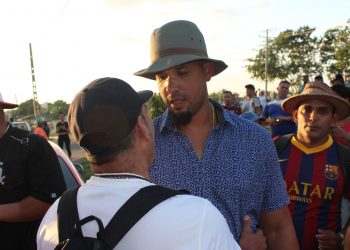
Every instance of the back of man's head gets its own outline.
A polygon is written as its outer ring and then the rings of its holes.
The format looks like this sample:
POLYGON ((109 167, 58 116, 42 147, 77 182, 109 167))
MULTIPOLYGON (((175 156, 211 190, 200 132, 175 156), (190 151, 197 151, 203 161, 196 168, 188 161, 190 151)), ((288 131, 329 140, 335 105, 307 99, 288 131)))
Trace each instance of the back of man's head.
POLYGON ((140 115, 142 106, 152 95, 152 91, 145 91, 137 92, 128 84, 120 79, 112 78, 102 78, 93 81, 81 90, 75 97, 69 108, 68 117, 69 127, 74 139, 87 153, 87 158, 92 164, 99 165, 110 161, 120 152, 130 147, 132 141, 130 137, 135 126, 138 116, 140 115))

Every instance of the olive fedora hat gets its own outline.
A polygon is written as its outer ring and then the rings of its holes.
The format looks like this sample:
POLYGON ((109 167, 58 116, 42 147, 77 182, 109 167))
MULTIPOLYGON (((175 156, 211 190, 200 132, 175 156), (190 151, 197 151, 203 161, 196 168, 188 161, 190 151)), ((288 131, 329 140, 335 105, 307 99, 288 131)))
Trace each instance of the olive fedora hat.
POLYGON ((339 116, 340 120, 345 118, 350 115, 350 104, 346 100, 335 93, 327 84, 320 82, 311 82, 306 84, 303 91, 299 94, 290 97, 284 100, 281 105, 283 110, 291 114, 298 108, 301 103, 307 100, 318 99, 330 103, 334 107, 335 111, 339 116))
POLYGON ((159 72, 191 61, 202 60, 210 61, 214 63, 214 68, 213 77, 227 68, 227 66, 223 61, 212 59, 208 57, 207 50, 204 38, 198 27, 193 22, 182 20, 176 20, 168 23, 154 30, 151 36, 151 47, 150 51, 151 61, 151 65, 147 68, 134 73, 135 75, 155 80, 155 74, 159 72))

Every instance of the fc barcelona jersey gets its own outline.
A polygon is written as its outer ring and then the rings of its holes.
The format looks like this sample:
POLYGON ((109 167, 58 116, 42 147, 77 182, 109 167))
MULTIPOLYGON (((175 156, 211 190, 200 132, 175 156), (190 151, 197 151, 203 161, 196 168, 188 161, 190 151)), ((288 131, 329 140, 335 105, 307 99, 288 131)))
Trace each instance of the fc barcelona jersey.
POLYGON ((318 229, 326 229, 338 232, 341 230, 341 199, 344 193, 344 177, 337 153, 336 149, 336 145, 330 136, 326 143, 320 146, 312 148, 308 148, 301 144, 293 137, 290 144, 282 151, 279 157, 281 167, 290 201, 289 208, 293 221, 299 243, 300 249, 309 250, 317 249, 318 244, 315 237, 318 229))

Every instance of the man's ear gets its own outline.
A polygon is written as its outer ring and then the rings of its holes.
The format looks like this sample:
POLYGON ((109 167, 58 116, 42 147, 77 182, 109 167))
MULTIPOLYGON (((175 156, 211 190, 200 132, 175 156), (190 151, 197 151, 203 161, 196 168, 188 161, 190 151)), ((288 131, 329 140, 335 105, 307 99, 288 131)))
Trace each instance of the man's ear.
POLYGON ((214 71, 214 63, 209 61, 203 63, 203 69, 206 79, 206 81, 209 81, 213 75, 214 71))
POLYGON ((292 115, 293 117, 293 121, 296 123, 298 123, 298 110, 296 110, 298 109, 294 110, 292 115))
POLYGON ((142 114, 140 114, 137 119, 136 125, 139 132, 142 137, 149 139, 151 136, 150 130, 144 117, 142 117, 142 114))

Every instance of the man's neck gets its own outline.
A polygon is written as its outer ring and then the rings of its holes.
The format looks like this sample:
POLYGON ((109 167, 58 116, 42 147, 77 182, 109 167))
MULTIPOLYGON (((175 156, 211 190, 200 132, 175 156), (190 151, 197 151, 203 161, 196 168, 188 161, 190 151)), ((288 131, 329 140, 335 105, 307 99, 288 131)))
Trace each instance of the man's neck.
POLYGON ((304 137, 297 134, 296 137, 295 137, 298 142, 308 148, 312 148, 320 146, 324 144, 328 141, 329 137, 329 135, 326 137, 321 139, 315 140, 310 139, 308 138, 304 138, 304 137))

